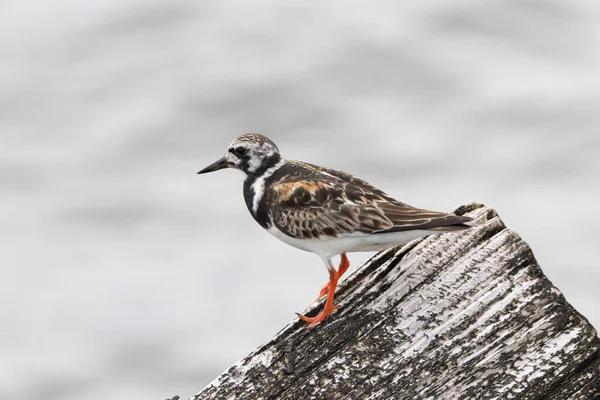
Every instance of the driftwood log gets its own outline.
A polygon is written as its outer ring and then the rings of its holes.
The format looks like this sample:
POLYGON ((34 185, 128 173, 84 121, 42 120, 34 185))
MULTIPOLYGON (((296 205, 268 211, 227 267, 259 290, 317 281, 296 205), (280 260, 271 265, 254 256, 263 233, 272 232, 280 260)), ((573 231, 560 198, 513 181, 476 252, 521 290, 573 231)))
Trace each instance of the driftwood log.
MULTIPOLYGON (((341 308, 322 324, 307 329, 304 322, 293 321, 269 341, 218 377, 193 399, 237 400, 346 399, 597 399, 600 382, 599 340, 596 331, 585 318, 574 309, 544 275, 528 245, 514 232, 506 228, 494 210, 478 204, 469 204, 454 211, 475 218, 474 228, 457 234, 445 234, 416 240, 401 248, 391 248, 376 255, 347 278, 338 289, 336 299, 341 308)), ((322 300, 306 312, 314 316, 322 306, 322 300)))

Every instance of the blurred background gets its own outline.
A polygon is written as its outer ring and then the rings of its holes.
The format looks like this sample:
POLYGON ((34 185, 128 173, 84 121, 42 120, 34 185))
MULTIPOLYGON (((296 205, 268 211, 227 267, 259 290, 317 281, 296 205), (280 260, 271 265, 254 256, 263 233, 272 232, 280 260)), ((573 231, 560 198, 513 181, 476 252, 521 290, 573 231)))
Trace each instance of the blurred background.
MULTIPOLYGON (((597 0, 561 1, 472 0, 412 2, 305 1, 297 5, 271 0, 238 1, 62 0, 52 2, 4 0, 0 10, 0 398, 89 399, 162 399, 178 394, 185 398, 199 391, 219 373, 265 341, 310 304, 328 277, 320 259, 279 242, 255 224, 242 199, 242 176, 233 170, 197 177, 196 172, 221 156, 236 135, 258 131, 274 139, 286 158, 302 160, 352 172, 408 204, 444 211, 474 200, 497 209, 504 221, 530 244, 545 272, 578 310, 600 328, 600 266, 597 260, 600 190, 600 4, 597 0)), ((358 253, 351 257, 354 267, 370 255, 358 253)))

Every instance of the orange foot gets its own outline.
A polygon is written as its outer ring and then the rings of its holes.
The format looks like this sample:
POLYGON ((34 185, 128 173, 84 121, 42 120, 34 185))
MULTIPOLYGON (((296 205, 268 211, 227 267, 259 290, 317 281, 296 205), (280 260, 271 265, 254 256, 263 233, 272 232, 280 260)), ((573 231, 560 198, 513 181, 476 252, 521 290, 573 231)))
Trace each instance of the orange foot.
POLYGON ((303 315, 298 314, 299 319, 309 323, 308 327, 311 327, 321 322, 326 318, 332 314, 334 310, 338 309, 339 307, 333 305, 334 296, 338 281, 339 277, 339 273, 332 267, 330 271, 330 280, 327 286, 328 290, 327 299, 323 311, 315 317, 307 317, 303 315))
MULTIPOLYGON (((349 261, 347 257, 346 253, 342 253, 341 256, 340 263, 338 269, 338 277, 342 278, 342 275, 346 272, 350 265, 349 261)), ((316 300, 315 301, 320 299, 321 298, 329 292, 330 282, 328 282, 321 290, 316 300)))

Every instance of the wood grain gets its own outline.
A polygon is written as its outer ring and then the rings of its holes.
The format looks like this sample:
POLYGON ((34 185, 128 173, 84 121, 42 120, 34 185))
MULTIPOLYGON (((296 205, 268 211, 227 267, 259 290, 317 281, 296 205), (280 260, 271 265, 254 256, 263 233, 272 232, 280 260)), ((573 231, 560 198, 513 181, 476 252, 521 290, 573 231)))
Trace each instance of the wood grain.
MULTIPOLYGON (((341 308, 326 322, 307 331, 303 322, 294 321, 264 345, 233 366, 200 392, 194 399, 328 399, 588 399, 596 399, 600 382, 599 342, 596 331, 583 316, 578 313, 544 275, 527 244, 514 232, 506 228, 494 210, 478 204, 469 204, 456 210, 457 214, 475 218, 474 228, 460 233, 438 235, 414 241, 403 247, 388 249, 376 255, 353 273, 340 285, 336 299, 341 308)), ((316 314, 323 303, 317 303, 307 311, 308 316, 316 314)))

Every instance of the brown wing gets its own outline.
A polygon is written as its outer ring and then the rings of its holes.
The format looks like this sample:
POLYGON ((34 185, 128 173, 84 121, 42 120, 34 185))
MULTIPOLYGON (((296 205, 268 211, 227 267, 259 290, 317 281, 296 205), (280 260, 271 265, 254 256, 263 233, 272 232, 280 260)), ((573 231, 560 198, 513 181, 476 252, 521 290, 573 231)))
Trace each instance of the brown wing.
POLYGON ((449 227, 459 225, 470 220, 470 218, 414 208, 396 201, 387 195, 362 181, 356 180, 352 183, 330 175, 331 178, 278 183, 272 186, 269 196, 274 196, 273 223, 283 232, 292 237, 303 239, 326 237, 341 237, 360 234, 373 234, 406 230, 438 228, 447 226, 449 230, 456 230, 449 227))
POLYGON ((299 167, 304 171, 311 171, 319 180, 337 183, 343 183, 346 188, 347 188, 349 196, 369 197, 373 199, 385 200, 391 203, 401 205, 406 205, 393 198, 365 181, 346 172, 338 170, 322 167, 307 163, 298 161, 290 161, 289 163, 299 167))
POLYGON ((280 230, 290 236, 303 239, 324 237, 337 237, 356 232, 372 232, 391 228, 393 224, 378 207, 368 204, 355 204, 347 199, 344 189, 344 185, 328 182, 304 180, 294 182, 277 184, 272 187, 272 194, 279 200, 273 211, 273 222, 280 230))
POLYGON ((470 227, 466 223, 470 222, 473 218, 416 208, 406 205, 400 205, 385 203, 378 203, 379 206, 394 225, 384 232, 395 232, 419 229, 420 230, 453 231, 465 229, 470 227))

